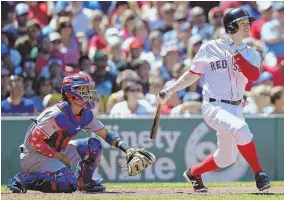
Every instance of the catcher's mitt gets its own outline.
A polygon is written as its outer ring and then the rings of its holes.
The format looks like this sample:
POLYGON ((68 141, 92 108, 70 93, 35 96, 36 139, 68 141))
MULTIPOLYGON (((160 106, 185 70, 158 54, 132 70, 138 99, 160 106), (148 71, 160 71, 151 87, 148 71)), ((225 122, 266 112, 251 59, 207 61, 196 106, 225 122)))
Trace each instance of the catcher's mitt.
POLYGON ((154 155, 154 154, 143 149, 131 148, 129 149, 128 149, 126 153, 127 167, 128 175, 130 176, 134 176, 140 173, 150 165, 154 163, 156 159, 154 155))

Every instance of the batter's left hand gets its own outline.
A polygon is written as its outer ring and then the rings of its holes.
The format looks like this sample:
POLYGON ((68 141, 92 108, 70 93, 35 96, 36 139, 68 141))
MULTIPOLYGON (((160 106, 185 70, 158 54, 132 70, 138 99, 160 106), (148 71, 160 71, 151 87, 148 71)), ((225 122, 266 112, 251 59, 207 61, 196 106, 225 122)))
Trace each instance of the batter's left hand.
POLYGON ((227 47, 228 48, 230 53, 233 55, 237 54, 238 52, 239 54, 239 51, 236 46, 234 42, 228 34, 223 34, 221 37, 222 41, 227 47))

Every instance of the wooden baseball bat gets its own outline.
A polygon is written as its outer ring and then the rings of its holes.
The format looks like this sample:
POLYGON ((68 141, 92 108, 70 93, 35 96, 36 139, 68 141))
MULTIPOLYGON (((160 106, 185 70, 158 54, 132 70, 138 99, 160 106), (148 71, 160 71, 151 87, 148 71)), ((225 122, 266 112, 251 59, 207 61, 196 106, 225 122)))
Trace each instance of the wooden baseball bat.
MULTIPOLYGON (((160 117, 161 104, 158 104, 156 111, 156 112, 153 123, 151 129, 150 133, 150 137, 153 141, 156 137, 158 132, 160 117)), ((163 98, 165 95, 165 93, 164 92, 160 92, 159 95, 159 96, 163 98)))

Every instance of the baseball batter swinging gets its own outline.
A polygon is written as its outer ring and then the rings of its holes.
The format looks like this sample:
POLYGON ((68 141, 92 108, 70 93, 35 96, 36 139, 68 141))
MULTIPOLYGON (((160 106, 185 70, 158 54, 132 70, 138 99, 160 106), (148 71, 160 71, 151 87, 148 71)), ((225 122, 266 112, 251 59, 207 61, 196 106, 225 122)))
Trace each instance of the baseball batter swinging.
POLYGON ((204 173, 226 167, 235 162, 238 150, 241 153, 252 169, 255 175, 256 186, 260 191, 270 188, 270 182, 268 176, 263 170, 259 162, 254 142, 252 140, 253 136, 243 116, 242 107, 242 100, 248 80, 253 81, 257 80, 259 76, 259 70, 261 59, 259 53, 254 50, 242 42, 243 39, 249 37, 250 29, 250 23, 256 19, 249 16, 248 12, 242 8, 237 8, 231 10, 225 14, 223 21, 226 33, 221 39, 209 41, 203 44, 194 59, 190 70, 185 73, 171 86, 161 91, 166 95, 162 97, 158 95, 158 101, 162 104, 166 102, 171 96, 175 92, 187 87, 195 82, 200 76, 204 76, 202 112, 204 119, 209 126, 217 131, 218 147, 214 154, 210 155, 201 163, 186 170, 183 175, 187 181, 191 182, 195 192, 207 192, 208 188, 204 186, 201 175, 204 173))
POLYGON ((133 176, 141 172, 155 161, 155 156, 151 153, 143 149, 137 149, 131 148, 125 143, 121 139, 118 134, 108 130, 96 117, 92 109, 95 108, 96 96, 95 84, 89 76, 82 73, 65 77, 62 84, 62 91, 63 101, 45 110, 33 121, 28 130, 25 137, 24 144, 20 146, 21 152, 20 158, 22 166, 25 172, 15 175, 8 183, 8 187, 15 193, 25 192, 28 190, 35 190, 50 193, 48 192, 58 193, 62 192, 69 193, 78 190, 89 192, 103 192, 106 188, 102 184, 103 179, 99 178, 93 178, 94 173, 101 160, 102 154, 102 147, 100 141, 95 137, 89 137, 84 139, 70 140, 82 129, 88 132, 92 132, 99 136, 112 146, 121 149, 126 155, 128 172, 129 176, 133 176), (74 176, 70 168, 70 164, 77 164, 77 170, 74 176))

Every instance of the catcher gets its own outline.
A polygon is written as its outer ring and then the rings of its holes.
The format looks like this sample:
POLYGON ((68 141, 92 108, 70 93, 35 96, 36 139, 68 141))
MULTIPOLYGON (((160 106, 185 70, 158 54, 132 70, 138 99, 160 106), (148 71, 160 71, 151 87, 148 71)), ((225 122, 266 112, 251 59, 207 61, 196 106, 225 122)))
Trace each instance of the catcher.
POLYGON ((125 152, 127 161, 128 175, 133 177, 155 162, 155 156, 151 153, 141 149, 130 148, 127 144, 123 142, 119 135, 107 129, 96 117, 92 110, 95 106, 96 98, 95 84, 91 78, 85 74, 80 73, 72 76, 65 77, 62 84, 62 93, 63 101, 55 105, 44 110, 33 122, 28 129, 24 142, 20 147, 21 152, 20 157, 21 165, 25 172, 17 174, 9 180, 8 186, 13 193, 24 193, 28 190, 35 190, 50 193, 70 193, 79 190, 87 192, 103 192, 106 188, 102 184, 103 179, 92 177, 101 160, 102 154, 102 147, 100 141, 95 137, 90 137, 83 139, 71 140, 82 129, 88 132, 92 132, 103 139, 109 144, 125 152), (76 173, 71 172, 70 165, 78 163, 76 173))

